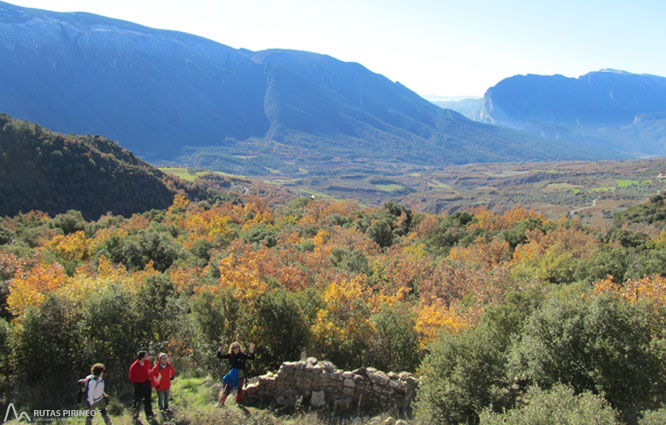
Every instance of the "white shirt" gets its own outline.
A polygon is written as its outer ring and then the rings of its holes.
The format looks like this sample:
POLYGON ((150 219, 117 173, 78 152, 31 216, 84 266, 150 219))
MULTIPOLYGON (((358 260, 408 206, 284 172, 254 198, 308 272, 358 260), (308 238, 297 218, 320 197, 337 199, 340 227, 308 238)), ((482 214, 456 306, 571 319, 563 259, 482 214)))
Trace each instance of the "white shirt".
POLYGON ((92 377, 88 382, 88 386, 87 399, 90 406, 100 401, 104 396, 104 382, 101 376, 97 377, 98 378, 92 377))

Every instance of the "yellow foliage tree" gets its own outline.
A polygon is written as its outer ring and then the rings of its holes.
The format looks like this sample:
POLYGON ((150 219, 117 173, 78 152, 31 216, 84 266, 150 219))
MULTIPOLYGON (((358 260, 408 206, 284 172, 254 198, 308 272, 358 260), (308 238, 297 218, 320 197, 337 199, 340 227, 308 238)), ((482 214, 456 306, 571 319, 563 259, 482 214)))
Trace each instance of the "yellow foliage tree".
POLYGON ((190 202, 186 194, 182 192, 179 192, 174 195, 174 199, 172 204, 167 210, 166 217, 169 222, 177 222, 181 220, 184 216, 190 204, 190 202))
POLYGON ((369 320, 371 310, 367 302, 371 294, 369 289, 358 278, 331 283, 325 288, 322 299, 325 307, 318 311, 316 320, 312 328, 312 332, 315 343, 323 353, 333 345, 342 343, 342 341, 359 340, 370 338, 372 333, 372 326, 369 320))
POLYGON ((86 237, 84 231, 78 231, 68 235, 58 235, 51 240, 46 246, 49 249, 67 261, 83 261, 87 260, 90 254, 90 246, 92 241, 86 237))
POLYGON ((183 292, 188 293, 194 290, 203 275, 203 270, 198 267, 178 267, 176 268, 172 268, 169 273, 172 281, 177 291, 182 293, 183 292))
POLYGON ((444 331, 453 333, 462 331, 467 325, 466 321, 460 316, 456 312, 453 308, 446 306, 441 300, 435 299, 430 303, 421 302, 417 308, 417 316, 414 330, 419 334, 419 344, 422 349, 429 343, 436 339, 440 331, 444 331))
POLYGON ((249 302, 253 302, 262 294, 268 290, 268 285, 262 278, 260 268, 261 263, 265 258, 265 253, 255 253, 251 255, 241 256, 233 253, 221 260, 218 265, 220 276, 218 280, 218 285, 204 285, 197 288, 196 292, 207 291, 217 292, 222 288, 231 288, 235 296, 239 299, 249 302))
POLYGON ((242 231, 246 231, 257 225, 262 224, 268 225, 273 223, 275 216, 267 207, 263 199, 255 198, 250 198, 245 204, 243 208, 243 214, 246 222, 243 224, 242 231))
POLYGON ((55 290, 60 295, 72 301, 77 305, 82 305, 84 301, 96 293, 100 293, 108 286, 112 284, 121 286, 134 294, 141 290, 141 286, 146 276, 157 273, 149 262, 145 270, 129 273, 122 264, 115 264, 108 260, 105 256, 101 256, 98 260, 98 265, 96 269, 89 266, 78 267, 74 275, 66 280, 65 284, 55 290))
POLYGON ((67 276, 62 266, 59 263, 55 262, 51 264, 38 264, 22 276, 16 277, 9 282, 9 294, 7 299, 8 309, 13 315, 21 316, 28 307, 37 307, 45 301, 48 294, 64 286, 67 280, 67 276))

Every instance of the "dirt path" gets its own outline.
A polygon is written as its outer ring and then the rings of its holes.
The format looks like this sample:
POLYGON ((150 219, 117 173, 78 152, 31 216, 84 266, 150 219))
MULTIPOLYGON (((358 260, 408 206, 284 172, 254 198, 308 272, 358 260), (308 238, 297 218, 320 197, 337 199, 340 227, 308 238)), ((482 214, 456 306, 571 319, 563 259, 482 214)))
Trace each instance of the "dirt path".
POLYGON ((584 210, 589 209, 595 207, 599 198, 595 198, 590 206, 583 207, 573 210, 569 211, 568 215, 571 217, 576 214, 584 210))

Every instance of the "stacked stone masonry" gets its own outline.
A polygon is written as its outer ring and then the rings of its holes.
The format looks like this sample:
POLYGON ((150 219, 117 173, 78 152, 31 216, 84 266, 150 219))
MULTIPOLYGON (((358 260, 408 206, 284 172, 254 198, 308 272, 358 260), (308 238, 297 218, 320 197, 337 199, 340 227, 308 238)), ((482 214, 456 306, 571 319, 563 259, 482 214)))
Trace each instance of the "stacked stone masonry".
POLYGON ((351 412, 394 411, 398 413, 407 413, 418 384, 418 379, 408 372, 395 373, 379 371, 373 368, 362 368, 351 371, 338 370, 331 362, 325 361, 321 362, 311 357, 304 361, 282 363, 277 373, 269 373, 259 377, 258 381, 247 386, 243 398, 249 403, 274 402, 282 406, 293 406, 308 404, 315 408, 328 408, 337 413, 351 412))

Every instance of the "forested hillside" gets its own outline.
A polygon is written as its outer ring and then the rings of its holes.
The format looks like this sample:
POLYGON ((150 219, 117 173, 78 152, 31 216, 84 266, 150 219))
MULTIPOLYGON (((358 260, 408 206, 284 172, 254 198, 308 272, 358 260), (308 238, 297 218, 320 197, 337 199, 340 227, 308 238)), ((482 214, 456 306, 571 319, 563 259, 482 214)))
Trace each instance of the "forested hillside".
POLYGON ((666 196, 663 192, 650 198, 649 202, 638 204, 615 216, 614 220, 617 224, 628 223, 640 223, 659 226, 666 222, 666 206, 664 203, 666 196))
POLYGON ((126 382, 127 370, 137 350, 144 347, 152 355, 165 350, 181 374, 219 378, 223 365, 214 357, 219 339, 257 344, 257 359, 251 363, 251 376, 274 368, 284 361, 299 359, 303 353, 332 361, 340 368, 372 366, 385 370, 414 371, 422 378, 413 408, 414 422, 448 424, 471 423, 531 423, 527 419, 556 413, 576 423, 653 423, 650 418, 664 418, 666 397, 666 232, 658 219, 643 234, 628 230, 621 221, 606 229, 587 228, 576 220, 554 219, 517 207, 501 215, 482 209, 448 215, 420 214, 390 202, 377 209, 365 209, 350 201, 331 202, 299 197, 271 208, 267 198, 245 197, 235 202, 192 202, 181 192, 168 208, 125 217, 110 214, 89 222, 73 211, 51 217, 37 211, 0 219, 0 394, 23 406, 48 408, 72 406, 76 382, 98 360, 107 366, 106 382, 118 412, 130 407, 132 389, 126 382))
POLYGON ((81 136, 60 134, 43 128, 37 124, 12 119, 7 114, 0 114, 0 215, 12 215, 37 209, 53 215, 76 209, 87 219, 96 219, 107 212, 124 216, 153 209, 166 209, 171 203, 177 191, 184 191, 193 199, 221 199, 220 188, 232 186, 230 180, 211 175, 192 184, 165 174, 107 138, 89 135, 81 136))

